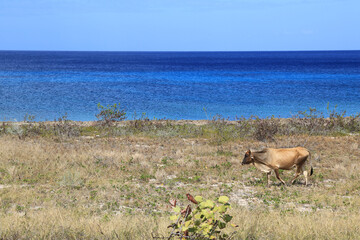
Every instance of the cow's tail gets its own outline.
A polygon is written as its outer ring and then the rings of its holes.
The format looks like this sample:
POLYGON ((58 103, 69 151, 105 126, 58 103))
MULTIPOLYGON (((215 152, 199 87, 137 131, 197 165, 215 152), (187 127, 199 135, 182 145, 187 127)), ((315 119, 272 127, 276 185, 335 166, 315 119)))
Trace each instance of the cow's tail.
POLYGON ((311 154, 309 150, 309 161, 310 167, 311 167, 309 176, 311 176, 312 175, 314 170, 313 171, 312 160, 311 162, 312 158, 311 160, 311 154))

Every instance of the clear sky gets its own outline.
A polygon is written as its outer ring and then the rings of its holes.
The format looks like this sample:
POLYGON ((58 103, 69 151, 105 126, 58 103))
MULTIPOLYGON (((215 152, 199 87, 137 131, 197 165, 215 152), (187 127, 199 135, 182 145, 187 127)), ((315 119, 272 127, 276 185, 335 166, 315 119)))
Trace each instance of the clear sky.
POLYGON ((127 51, 260 51, 283 50, 360 50, 360 0, 0 0, 0 50, 64 50, 127 51))

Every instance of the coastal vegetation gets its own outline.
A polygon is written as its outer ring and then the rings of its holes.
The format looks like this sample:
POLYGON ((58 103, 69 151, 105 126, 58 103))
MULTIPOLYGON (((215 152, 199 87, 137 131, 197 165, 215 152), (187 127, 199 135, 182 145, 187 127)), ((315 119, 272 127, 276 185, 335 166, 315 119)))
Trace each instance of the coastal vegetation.
MULTIPOLYGON (((138 119, 115 121, 74 122, 68 119, 66 115, 52 122, 34 122, 35 117, 30 115, 22 122, 1 122, 0 127, 0 239, 155 239, 166 238, 171 234, 172 228, 166 228, 173 222, 169 219, 174 213, 168 200, 177 199, 177 205, 184 209, 189 203, 185 193, 190 193, 194 196, 201 195, 205 199, 217 199, 226 195, 231 206, 226 212, 237 226, 232 239, 358 239, 360 235, 359 223, 360 195, 360 115, 350 116, 331 110, 327 117, 313 108, 287 119, 271 118, 262 119, 257 117, 241 118, 232 121, 216 115, 210 120, 193 121, 187 120, 151 120, 144 114, 138 119), (267 187, 264 175, 253 167, 241 166, 241 161, 246 150, 267 147, 288 147, 303 146, 311 151, 313 158, 314 174, 310 179, 310 186, 304 187, 304 179, 299 178, 294 185, 280 186, 272 175, 272 185, 267 187)), ((281 174, 287 183, 292 177, 293 171, 285 171, 281 174)), ((234 228, 224 228, 223 234, 233 234, 234 228)))
POLYGON ((333 136, 346 135, 360 132, 360 114, 345 117, 345 111, 340 113, 335 110, 328 111, 328 117, 324 117, 323 113, 311 107, 306 111, 300 111, 291 118, 275 118, 274 116, 266 118, 260 118, 256 116, 252 116, 248 118, 241 117, 231 121, 219 115, 213 116, 211 120, 201 120, 197 121, 189 120, 176 120, 156 119, 150 120, 146 113, 142 113, 140 117, 125 121, 126 117, 126 113, 124 109, 120 108, 120 104, 109 105, 105 107, 100 104, 98 106, 99 111, 96 115, 99 121, 79 122, 69 120, 66 114, 52 122, 34 122, 35 116, 31 115, 26 115, 23 122, 2 122, 0 129, 0 134, 5 134, 16 135, 20 138, 32 137, 36 136, 62 138, 73 137, 90 136, 94 135, 98 137, 123 137, 130 136, 153 137, 208 138, 220 145, 224 142, 232 140, 245 139, 255 139, 261 141, 268 142, 275 141, 276 136, 310 135, 308 136, 333 136))

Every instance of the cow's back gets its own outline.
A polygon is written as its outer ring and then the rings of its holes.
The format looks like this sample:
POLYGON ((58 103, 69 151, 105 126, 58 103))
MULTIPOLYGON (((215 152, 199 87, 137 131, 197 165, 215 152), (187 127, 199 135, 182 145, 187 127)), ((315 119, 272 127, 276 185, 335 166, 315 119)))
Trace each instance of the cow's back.
POLYGON ((294 148, 282 148, 278 149, 272 148, 268 148, 271 165, 272 165, 277 168, 282 169, 290 169, 304 161, 305 161, 309 153, 307 149, 302 147, 296 147, 294 148))

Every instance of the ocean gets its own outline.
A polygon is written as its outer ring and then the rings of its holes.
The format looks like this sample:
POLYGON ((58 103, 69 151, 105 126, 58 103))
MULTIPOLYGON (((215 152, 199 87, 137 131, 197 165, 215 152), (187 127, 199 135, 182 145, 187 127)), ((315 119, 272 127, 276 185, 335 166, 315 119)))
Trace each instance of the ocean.
POLYGON ((68 119, 81 121, 96 120, 97 103, 104 105, 119 103, 126 111, 129 120, 144 113, 151 119, 187 119, 191 120, 210 119, 217 115, 233 120, 237 117, 248 117, 255 115, 263 118, 272 116, 279 117, 290 117, 300 111, 315 108, 325 113, 328 102, 332 110, 336 104, 339 111, 346 110, 346 115, 356 114, 360 112, 360 51, 310 51, 288 52, 66 52, 44 51, 0 51, 0 120, 23 121, 25 114, 34 115, 36 121, 53 120, 67 114, 68 119))

